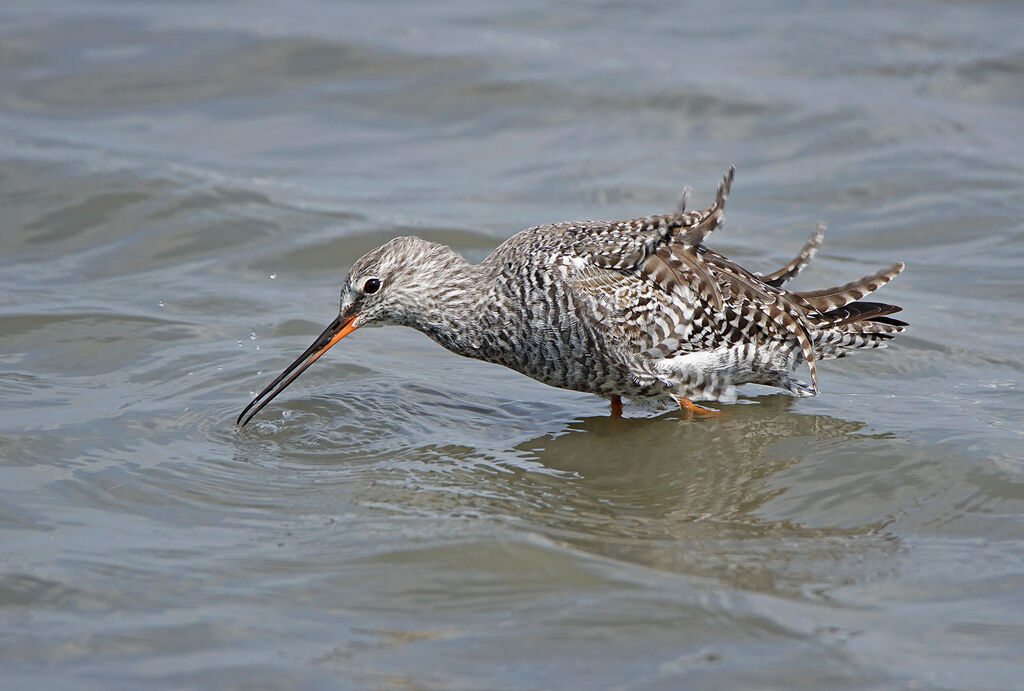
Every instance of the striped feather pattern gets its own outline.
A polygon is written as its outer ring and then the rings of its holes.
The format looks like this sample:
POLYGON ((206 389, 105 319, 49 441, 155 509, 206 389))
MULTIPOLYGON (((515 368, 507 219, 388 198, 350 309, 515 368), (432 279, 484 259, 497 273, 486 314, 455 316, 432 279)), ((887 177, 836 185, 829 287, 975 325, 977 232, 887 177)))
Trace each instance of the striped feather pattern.
POLYGON ((765 275, 755 274, 766 284, 776 288, 780 288, 795 277, 808 265, 822 245, 826 228, 824 223, 819 222, 814 231, 797 256, 789 263, 775 272, 765 275))
POLYGON ((845 306, 868 295, 887 283, 900 274, 904 268, 904 263, 896 263, 873 274, 848 283, 841 286, 813 291, 803 291, 795 293, 816 310, 823 312, 845 306))

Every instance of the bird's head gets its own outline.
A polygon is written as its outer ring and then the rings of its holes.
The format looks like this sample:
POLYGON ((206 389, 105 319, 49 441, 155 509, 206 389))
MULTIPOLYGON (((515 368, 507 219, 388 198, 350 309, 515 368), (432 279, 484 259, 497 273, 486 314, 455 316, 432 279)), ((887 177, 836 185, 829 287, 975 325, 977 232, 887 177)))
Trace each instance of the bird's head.
POLYGON ((445 246, 410 236, 397 238, 366 254, 354 263, 343 284, 340 297, 339 318, 345 323, 351 319, 353 327, 395 325, 415 326, 418 318, 431 310, 437 304, 439 283, 447 275, 449 266, 465 261, 445 246))
POLYGON ((243 426, 321 356, 347 335, 364 326, 405 325, 416 326, 443 298, 438 289, 448 268, 464 260, 445 246, 408 236, 397 238, 366 254, 354 263, 343 284, 338 316, 313 343, 245 408, 236 422, 243 426))

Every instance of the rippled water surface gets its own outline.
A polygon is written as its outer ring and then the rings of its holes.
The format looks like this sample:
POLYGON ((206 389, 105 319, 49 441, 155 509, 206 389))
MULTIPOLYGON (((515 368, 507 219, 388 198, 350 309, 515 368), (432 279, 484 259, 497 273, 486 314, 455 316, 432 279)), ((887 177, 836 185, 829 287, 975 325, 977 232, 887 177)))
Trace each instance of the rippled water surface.
POLYGON ((1024 8, 1018 3, 700 3, 298 2, 132 3, 4 2, 0 15, 0 674, 9 688, 283 687, 456 688, 1018 688, 1024 675, 1024 413, 1019 386, 1024 358, 1024 8), (755 270, 772 270, 791 257, 819 218, 831 224, 823 252, 798 283, 804 290, 844 282, 901 259, 909 269, 879 295, 902 306, 913 328, 891 348, 821 365, 822 396, 798 400, 756 389, 716 420, 635 411, 616 421, 599 398, 549 388, 508 370, 455 357, 411 329, 362 330, 345 340, 242 432, 233 425, 240 408, 334 318, 342 276, 361 253, 401 233, 444 242, 476 261, 521 227, 554 220, 631 217, 671 209, 687 183, 701 205, 731 163, 738 168, 726 226, 710 244, 755 270))

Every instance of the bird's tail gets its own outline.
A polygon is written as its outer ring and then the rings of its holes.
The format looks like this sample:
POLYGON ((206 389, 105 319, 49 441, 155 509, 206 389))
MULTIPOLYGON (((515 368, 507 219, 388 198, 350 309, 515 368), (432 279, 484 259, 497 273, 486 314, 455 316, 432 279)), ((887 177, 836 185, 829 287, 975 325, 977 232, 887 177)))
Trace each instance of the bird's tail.
POLYGON ((860 300, 901 274, 904 263, 897 263, 868 276, 841 286, 821 290, 790 293, 794 298, 807 309, 808 318, 815 328, 814 349, 819 360, 842 357, 852 349, 885 347, 894 336, 903 331, 909 324, 889 316, 902 310, 900 306, 860 300))

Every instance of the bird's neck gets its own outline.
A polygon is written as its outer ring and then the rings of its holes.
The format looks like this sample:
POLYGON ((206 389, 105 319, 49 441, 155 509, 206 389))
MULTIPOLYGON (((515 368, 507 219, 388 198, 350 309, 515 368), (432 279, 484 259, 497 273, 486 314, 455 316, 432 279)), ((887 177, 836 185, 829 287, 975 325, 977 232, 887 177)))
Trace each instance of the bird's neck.
POLYGON ((447 349, 461 355, 478 358, 481 325, 478 317, 487 292, 488 278, 481 266, 471 264, 462 257, 449 250, 450 254, 441 261, 425 266, 418 273, 421 284, 415 309, 411 310, 405 324, 422 332, 447 349))

